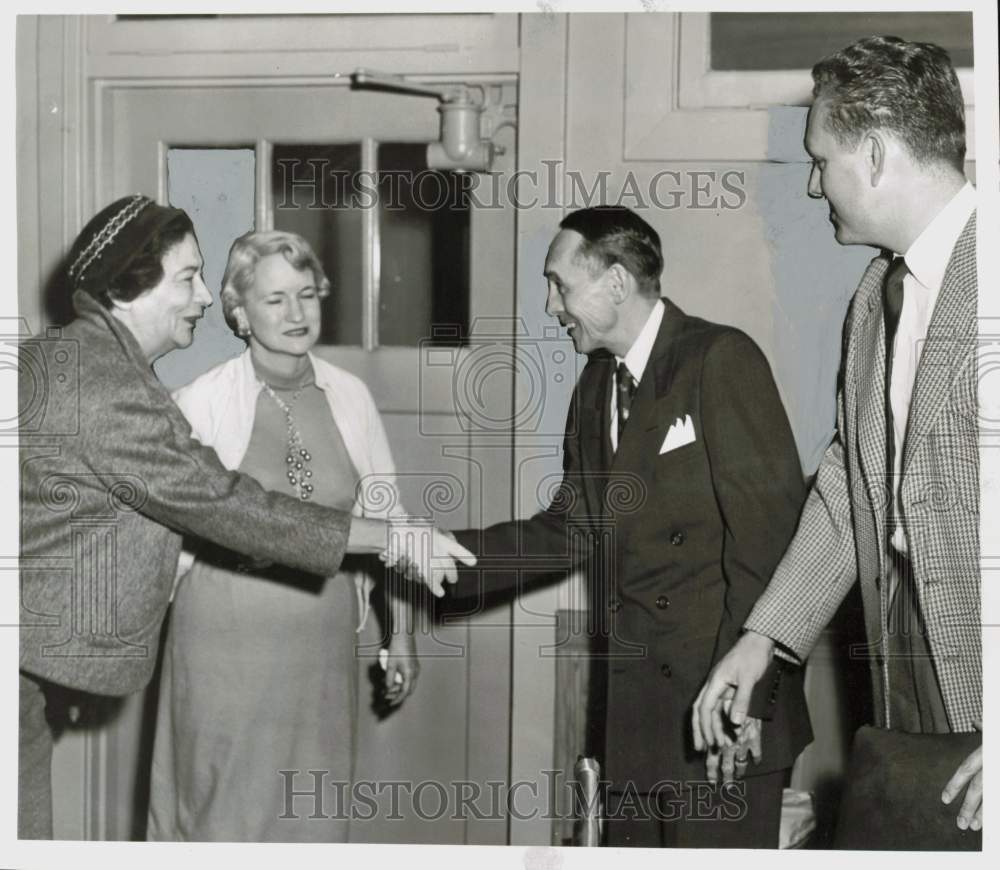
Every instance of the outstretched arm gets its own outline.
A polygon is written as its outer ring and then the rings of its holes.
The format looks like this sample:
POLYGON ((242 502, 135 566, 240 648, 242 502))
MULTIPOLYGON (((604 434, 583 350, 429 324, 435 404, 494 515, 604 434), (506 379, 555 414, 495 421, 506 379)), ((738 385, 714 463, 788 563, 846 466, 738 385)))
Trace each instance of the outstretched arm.
POLYGON ((587 506, 580 458, 578 405, 580 388, 578 384, 570 403, 563 446, 563 475, 549 505, 529 518, 498 523, 483 529, 469 529, 455 532, 458 541, 478 556, 477 572, 462 572, 455 594, 466 599, 483 592, 483 579, 488 578, 488 591, 507 590, 514 591, 525 578, 561 577, 591 555, 592 542, 575 530, 585 531, 588 527, 587 506))

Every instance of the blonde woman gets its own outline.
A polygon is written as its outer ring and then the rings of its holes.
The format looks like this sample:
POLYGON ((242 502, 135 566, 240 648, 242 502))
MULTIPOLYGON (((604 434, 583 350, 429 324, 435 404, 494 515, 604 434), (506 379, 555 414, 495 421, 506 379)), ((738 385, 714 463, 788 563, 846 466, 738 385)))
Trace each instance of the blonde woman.
MULTIPOLYGON (((338 792, 330 783, 351 783, 357 688, 356 633, 366 618, 371 581, 362 564, 348 556, 336 577, 323 577, 245 561, 229 551, 204 546, 176 591, 163 666, 154 754, 148 832, 149 839, 255 841, 346 841, 348 832, 347 807, 336 806, 338 792), (288 803, 287 792, 311 786, 310 770, 324 771, 324 818, 311 818, 313 807, 288 803)), ((386 504, 366 505, 360 480, 374 475, 391 482, 395 467, 382 423, 369 391, 359 379, 309 353, 320 335, 320 302, 331 286, 309 244, 297 234, 276 232, 251 232, 233 243, 223 281, 222 302, 226 322, 248 343, 245 353, 220 365, 177 392, 174 397, 200 441, 215 448, 223 464, 255 477, 265 488, 292 493, 302 500, 337 507, 359 516, 379 516, 386 504)), ((397 705, 414 689, 418 668, 412 636, 394 631, 389 642, 385 697, 397 705)))

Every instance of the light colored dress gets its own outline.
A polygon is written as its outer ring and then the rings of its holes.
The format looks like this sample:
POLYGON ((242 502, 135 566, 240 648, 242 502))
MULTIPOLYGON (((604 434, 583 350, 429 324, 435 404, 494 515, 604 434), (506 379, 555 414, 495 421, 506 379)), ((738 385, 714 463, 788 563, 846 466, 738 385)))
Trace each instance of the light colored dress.
MULTIPOLYGON (((348 808, 337 802, 350 793, 354 757, 358 660, 355 647, 360 616, 357 576, 347 560, 336 577, 322 578, 278 566, 264 568, 246 564, 238 555, 203 546, 192 568, 177 586, 164 654, 153 761, 147 837, 152 840, 342 842, 348 838, 348 808)), ((312 457, 313 501, 357 512, 358 464, 367 470, 372 461, 371 445, 347 444, 331 413, 327 365, 317 360, 317 383, 302 390, 293 407, 295 422, 312 457)), ((287 431, 284 412, 265 390, 257 390, 250 437, 239 468, 270 489, 293 493, 286 476, 287 431)), ((296 389, 281 389, 273 375, 265 378, 288 404, 296 389)), ((369 438, 385 439, 381 426, 369 438)), ((190 394, 178 403, 191 406, 190 394)))

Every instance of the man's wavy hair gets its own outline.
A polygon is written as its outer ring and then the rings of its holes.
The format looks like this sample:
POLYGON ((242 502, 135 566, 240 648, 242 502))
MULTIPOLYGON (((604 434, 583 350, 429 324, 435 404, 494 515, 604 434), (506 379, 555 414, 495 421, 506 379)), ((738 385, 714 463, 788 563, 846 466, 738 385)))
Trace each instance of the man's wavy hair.
POLYGON ((893 36, 871 36, 860 40, 818 62, 812 69, 813 97, 827 100, 829 107, 826 126, 842 146, 854 149, 867 131, 875 129, 885 130, 900 140, 914 159, 922 165, 945 163, 962 171, 966 152, 964 103, 958 79, 948 54, 943 48, 931 43, 908 42, 893 36))
POLYGON ((605 269, 620 263, 636 280, 642 295, 660 298, 660 278, 664 265, 659 235, 649 224, 633 211, 623 206, 601 206, 577 210, 566 216, 560 224, 560 228, 577 232, 583 237, 576 254, 605 269))

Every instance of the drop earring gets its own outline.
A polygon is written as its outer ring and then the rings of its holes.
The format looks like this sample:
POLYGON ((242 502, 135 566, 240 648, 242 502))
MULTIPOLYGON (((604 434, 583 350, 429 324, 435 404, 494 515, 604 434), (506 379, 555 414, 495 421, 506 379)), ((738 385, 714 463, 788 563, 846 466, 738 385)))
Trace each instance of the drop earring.
POLYGON ((235 313, 237 324, 237 333, 239 337, 246 338, 251 335, 251 328, 247 317, 242 309, 237 309, 235 313))

